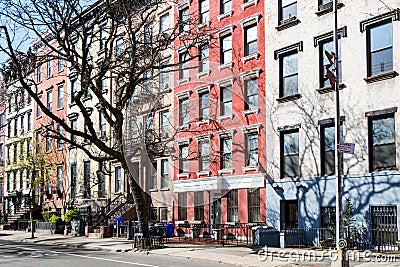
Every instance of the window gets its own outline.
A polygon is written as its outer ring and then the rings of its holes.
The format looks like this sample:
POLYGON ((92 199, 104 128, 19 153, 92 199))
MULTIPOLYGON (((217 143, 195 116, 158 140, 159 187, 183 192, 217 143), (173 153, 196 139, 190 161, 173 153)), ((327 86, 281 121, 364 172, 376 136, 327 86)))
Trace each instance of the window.
POLYGON ((151 207, 150 209, 149 207, 149 221, 156 221, 158 220, 157 216, 158 212, 157 213, 157 208, 155 208, 151 207))
MULTIPOLYGON (((42 116, 42 110, 38 103, 36 103, 36 115, 37 115, 36 117, 38 118, 42 116)), ((38 95, 38 98, 41 99, 42 97, 42 95, 38 95)))
POLYGON ((52 91, 48 90, 50 91, 47 91, 46 96, 47 94, 47 109, 50 111, 52 111, 52 91))
POLYGON ((150 177, 148 186, 149 185, 148 189, 157 189, 157 184, 158 172, 157 163, 155 160, 153 163, 152 161, 152 166, 150 168, 151 177, 150 177))
POLYGON ((46 137, 45 141, 46 145, 46 152, 50 152, 52 149, 51 141, 52 139, 50 135, 50 131, 48 128, 46 132, 46 137))
POLYGON ((165 90, 169 88, 169 73, 170 69, 165 66, 169 63, 168 62, 164 62, 161 64, 161 68, 159 72, 159 79, 160 91, 161 91, 165 90))
POLYGON ((59 85, 58 88, 57 106, 58 109, 63 108, 64 96, 64 89, 63 85, 59 85))
POLYGON ((103 113, 104 112, 99 112, 99 122, 100 134, 100 138, 104 139, 105 137, 106 139, 107 131, 106 133, 107 129, 107 122, 103 113))
POLYGON ((202 191, 198 192, 194 192, 194 220, 197 221, 204 221, 204 192, 202 191))
MULTIPOLYGON (((329 40, 326 40, 320 44, 320 86, 321 88, 326 87, 330 87, 331 85, 329 80, 327 77, 327 71, 326 66, 330 64, 330 63, 325 53, 325 51, 326 51, 332 54, 334 51, 334 44, 332 39, 327 39, 329 40)), ((342 63, 341 62, 341 42, 339 38, 338 43, 338 50, 339 54, 338 55, 339 77, 339 81, 340 83, 342 79, 341 70, 342 63)), ((333 63, 332 65, 329 69, 331 72, 335 74, 333 63)))
POLYGON ((207 91, 199 94, 199 102, 200 100, 199 107, 199 120, 201 121, 208 120, 210 117, 210 103, 209 92, 207 91))
POLYGON ((180 26, 179 24, 180 33, 188 32, 189 30, 189 8, 185 8, 179 11, 180 26))
POLYGON ((223 137, 220 142, 221 150, 221 169, 228 169, 232 168, 232 138, 228 137, 223 137))
POLYGON ((392 114, 382 116, 378 117, 373 117, 369 118, 369 159, 370 171, 378 171, 388 169, 394 169, 396 166, 395 126, 394 115, 392 114))
POLYGON ((246 134, 246 166, 258 166, 258 133, 256 132, 252 133, 250 133, 246 134))
POLYGON ((397 229, 397 220, 398 222, 397 213, 397 205, 388 205, 386 206, 371 206, 371 213, 372 229, 375 229, 375 231, 372 231, 372 244, 374 245, 391 244, 395 245, 394 241, 398 241, 398 232, 394 229, 397 229))
POLYGON ((165 223, 167 223, 168 219, 168 208, 166 207, 160 207, 159 210, 159 221, 165 223))
MULTIPOLYGON (((169 112, 167 111, 163 111, 161 112, 160 113, 160 130, 161 134, 165 134, 169 133, 170 129, 169 112)), ((165 136, 160 136, 163 137, 165 136)))
POLYGON ((236 189, 232 189, 234 190, 229 191, 227 199, 227 203, 228 207, 227 206, 228 216, 227 221, 230 222, 237 222, 239 221, 238 214, 238 190, 236 189))
POLYGON ((63 167, 61 166, 57 166, 57 190, 60 192, 64 191, 63 190, 63 167))
POLYGON ((200 24, 205 24, 209 22, 209 0, 201 0, 199 1, 200 13, 200 24))
POLYGON ((160 17, 160 33, 166 33, 164 32, 168 31, 170 22, 169 19, 169 13, 165 14, 160 17))
POLYGON ((199 154, 200 152, 199 159, 199 170, 202 171, 208 171, 210 168, 210 143, 207 139, 207 141, 201 141, 199 144, 199 154))
POLYGON ((179 123, 181 126, 184 125, 189 124, 189 98, 180 98, 179 101, 179 123))
POLYGON ((247 56, 257 53, 257 25, 252 25, 244 28, 245 35, 244 40, 245 44, 244 49, 244 55, 247 56))
POLYGON ((41 147, 42 136, 40 131, 37 131, 36 134, 36 150, 37 154, 39 151, 40 153, 41 147))
POLYGON ((119 167, 115 167, 115 192, 120 192, 121 190, 121 167, 117 166, 119 167))
POLYGON ((149 24, 145 25, 144 26, 144 31, 143 29, 144 37, 144 43, 147 44, 151 44, 152 42, 152 37, 153 33, 152 26, 149 24))
POLYGON ((221 64, 226 64, 231 63, 232 59, 232 35, 230 34, 228 35, 226 35, 220 38, 220 60, 221 64))
POLYGON ((52 67, 53 63, 51 60, 47 62, 47 75, 48 79, 50 77, 52 77, 52 67))
POLYGON ((324 175, 331 175, 335 174, 335 128, 333 124, 329 124, 327 125, 321 125, 321 134, 320 138, 321 142, 321 174, 324 175))
POLYGON ((37 83, 41 83, 42 81, 42 65, 39 65, 37 68, 37 83))
POLYGON ((248 222, 260 222, 260 189, 258 188, 256 189, 248 189, 248 222))
MULTIPOLYGON (((71 127, 73 130, 77 130, 77 120, 71 120, 71 127)), ((71 135, 71 140, 72 142, 76 142, 77 140, 76 135, 72 134, 71 135)))
MULTIPOLYGON (((232 115, 232 86, 231 85, 227 86, 221 87, 221 115, 223 116, 228 115, 226 116, 232 115)), ((257 93, 258 95, 258 92, 257 93)))
POLYGON ((179 55, 179 79, 184 79, 189 77, 189 60, 188 62, 189 57, 188 53, 182 53, 180 54, 179 55))
POLYGON ((298 52, 289 54, 283 55, 280 60, 280 97, 290 96, 298 93, 298 52))
POLYGON ((299 150, 299 133, 298 129, 293 131, 283 132, 281 134, 281 178, 290 177, 300 177, 299 150))
POLYGON ((148 69, 144 71, 143 76, 144 79, 143 84, 143 93, 148 94, 152 94, 153 89, 152 86, 152 70, 150 69, 148 69))
POLYGON ((258 79, 256 78, 252 78, 254 79, 246 79, 244 82, 246 96, 245 109, 246 110, 254 110, 258 111, 258 79))
POLYGON ((189 146, 187 145, 182 145, 178 148, 180 148, 179 167, 179 173, 188 173, 189 171, 189 159, 188 161, 189 155, 189 146))
POLYGON ((71 177, 71 181, 70 179, 71 184, 70 187, 71 199, 75 199, 76 197, 76 183, 77 167, 76 163, 71 163, 71 167, 70 165, 71 171, 70 173, 71 177))
POLYGON ((71 80, 71 103, 75 103, 75 96, 77 92, 77 81, 75 80, 71 80))
POLYGON ((220 0, 220 14, 224 14, 230 12, 231 12, 232 6, 232 0, 220 0))
POLYGON ((185 192, 183 193, 178 193, 178 219, 179 221, 183 221, 187 220, 187 193, 185 192))
POLYGON ((91 196, 90 178, 90 161, 88 160, 89 161, 84 161, 84 168, 83 173, 84 171, 83 180, 84 178, 83 193, 83 198, 90 198, 91 196))
POLYGON ((64 61, 61 54, 59 54, 58 59, 58 65, 57 63, 58 67, 58 72, 60 72, 64 70, 64 61))
POLYGON ((200 47, 200 51, 199 68, 199 72, 204 72, 209 70, 209 45, 204 45, 200 47))
POLYGON ((169 183, 168 172, 169 174, 169 169, 168 160, 166 159, 162 159, 161 162, 161 188, 168 188, 169 183))
POLYGON ((145 119, 145 130, 144 128, 145 136, 145 140, 148 141, 152 141, 153 139, 153 117, 150 115, 148 115, 145 119))
POLYGON ((327 228, 331 229, 335 228, 336 224, 336 211, 335 207, 321 207, 321 228, 327 228))
POLYGON ((124 40, 121 38, 116 40, 115 49, 115 54, 117 57, 121 56, 124 50, 124 40))
POLYGON ((383 24, 378 25, 368 28, 367 34, 368 46, 368 76, 371 76, 387 72, 392 71, 393 67, 393 51, 392 44, 393 46, 392 33, 392 22, 388 22, 383 24))
POLYGON ((27 113, 27 130, 30 131, 31 129, 31 122, 32 124, 31 119, 31 113, 27 113))
POLYGON ((20 124, 20 128, 21 134, 23 132, 25 127, 24 126, 24 118, 25 118, 24 114, 21 114, 20 124))
POLYGON ((297 0, 280 0, 280 15, 279 13, 281 23, 286 20, 297 17, 297 0))
POLYGON ((101 83, 102 91, 103 93, 108 91, 107 77, 103 77, 102 80, 102 85, 101 83))
POLYGON ((8 102, 8 112, 11 113, 12 111, 12 99, 13 98, 9 97, 8 102))
MULTIPOLYGON (((57 131, 59 136, 62 137, 63 135, 63 128, 59 123, 57 126, 57 131)), ((58 150, 62 149, 63 140, 59 139, 57 139, 57 148, 58 150)))

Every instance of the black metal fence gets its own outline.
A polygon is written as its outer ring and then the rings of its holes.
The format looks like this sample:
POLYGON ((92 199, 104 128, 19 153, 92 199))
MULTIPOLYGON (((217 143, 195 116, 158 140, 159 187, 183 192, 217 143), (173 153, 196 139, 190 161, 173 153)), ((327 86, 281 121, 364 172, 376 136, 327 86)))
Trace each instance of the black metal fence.
MULTIPOLYGON (((386 228, 372 229, 362 228, 348 227, 343 230, 343 236, 347 243, 347 249, 370 250, 376 250, 381 252, 398 250, 398 228, 386 228)), ((333 228, 330 229, 326 228, 298 228, 296 229, 286 229, 281 231, 284 235, 285 247, 334 247, 336 244, 336 230, 333 228)))

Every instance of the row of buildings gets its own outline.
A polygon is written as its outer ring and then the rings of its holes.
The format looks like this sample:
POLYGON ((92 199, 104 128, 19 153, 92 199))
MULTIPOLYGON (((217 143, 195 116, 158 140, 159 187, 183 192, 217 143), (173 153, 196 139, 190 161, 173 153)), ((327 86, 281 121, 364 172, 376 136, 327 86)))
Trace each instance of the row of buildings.
MULTIPOLYGON (((166 222, 203 221, 210 224, 241 223, 264 223, 278 229, 333 226, 335 218, 334 135, 334 93, 326 77, 326 67, 329 63, 325 51, 333 51, 332 1, 281 0, 269 3, 259 0, 240 1, 236 0, 183 0, 160 9, 152 27, 155 32, 174 27, 176 20, 180 23, 180 34, 173 42, 173 48, 164 52, 165 64, 178 64, 177 71, 158 74, 157 81, 163 97, 161 106, 141 123, 145 131, 157 129, 160 138, 174 137, 170 144, 175 154, 151 158, 151 162, 136 158, 141 185, 149 197, 147 201, 151 220, 166 222), (189 27, 213 29, 213 42, 206 38, 189 52, 184 46, 185 34, 189 27), (194 14, 200 16, 196 25, 189 24, 189 18, 194 14), (200 55, 196 59, 185 61, 192 53, 200 55)), ((400 226, 400 219, 397 214, 400 207, 399 136, 398 112, 400 55, 396 40, 400 35, 400 11, 396 8, 396 1, 358 1, 342 0, 338 9, 339 54, 342 139, 355 144, 355 154, 343 154, 343 194, 352 201, 357 224, 370 228, 400 226)), ((2 200, 5 211, 23 200, 25 186, 31 174, 15 165, 18 150, 22 151, 33 138, 49 152, 57 152, 57 165, 51 169, 52 181, 46 194, 39 196, 43 209, 56 209, 62 215, 69 206, 90 205, 95 212, 130 191, 125 173, 117 162, 98 163, 91 160, 79 149, 51 139, 39 140, 37 132, 51 123, 29 96, 18 90, 18 84, 8 82, 6 103, 0 121, 8 126, 3 129, 1 149, 3 159, 2 200), (108 171, 101 175, 103 168, 108 171)), ((73 128, 81 129, 85 124, 71 97, 77 85, 74 75, 63 61, 50 61, 37 67, 31 74, 37 82, 38 94, 50 110, 70 123, 73 128)), ((105 141, 112 142, 112 134, 97 106, 97 99, 88 94, 85 104, 105 141)), ((114 80, 104 80, 104 92, 110 96, 118 85, 114 80)))

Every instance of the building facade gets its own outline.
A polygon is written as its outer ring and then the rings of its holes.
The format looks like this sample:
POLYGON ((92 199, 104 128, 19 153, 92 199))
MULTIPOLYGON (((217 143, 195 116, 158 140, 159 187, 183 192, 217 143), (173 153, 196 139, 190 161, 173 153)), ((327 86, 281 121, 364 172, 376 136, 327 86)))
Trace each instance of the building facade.
MULTIPOLYGON (((333 52, 333 23, 332 2, 320 1, 311 5, 305 1, 277 1, 266 6, 265 14, 269 14, 265 32, 266 70, 269 74, 266 87, 267 101, 266 115, 267 157, 268 181, 266 187, 267 205, 266 210, 267 224, 279 229, 314 227, 333 227, 335 223, 335 195, 336 189, 335 168, 334 92, 326 76, 327 69, 333 70, 324 51, 333 52)), ((355 144, 355 154, 342 154, 343 186, 343 202, 347 197, 353 205, 355 225, 366 228, 399 227, 400 219, 397 215, 399 211, 399 161, 398 96, 396 92, 398 85, 399 56, 396 41, 400 33, 399 14, 394 1, 379 2, 373 1, 340 1, 338 12, 339 51, 338 56, 340 75, 340 91, 341 133, 343 141, 355 144)))
POLYGON ((174 114, 174 124, 178 132, 175 142, 176 159, 174 170, 174 219, 177 224, 188 222, 202 222, 215 225, 228 223, 239 224, 265 222, 265 175, 266 171, 265 148, 266 143, 265 134, 265 86, 264 29, 265 21, 263 1, 248 1, 244 2, 226 1, 206 1, 179 1, 175 6, 177 20, 183 21, 181 32, 182 37, 176 40, 175 62, 179 64, 179 71, 175 74, 174 101, 176 108, 174 114), (199 40, 197 46, 187 51, 183 45, 185 33, 191 27, 213 31, 209 39, 199 40))

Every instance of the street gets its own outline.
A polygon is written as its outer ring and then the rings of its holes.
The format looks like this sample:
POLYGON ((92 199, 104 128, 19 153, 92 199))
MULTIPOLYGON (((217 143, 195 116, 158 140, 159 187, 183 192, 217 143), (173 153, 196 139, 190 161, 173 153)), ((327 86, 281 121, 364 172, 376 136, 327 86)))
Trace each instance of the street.
POLYGON ((171 266, 183 266, 187 265, 198 266, 233 266, 231 265, 203 260, 196 260, 177 257, 164 256, 141 253, 117 253, 94 250, 83 248, 72 248, 60 246, 31 244, 33 243, 13 242, 5 240, 0 240, 0 266, 11 266, 15 267, 38 266, 44 267, 49 266, 65 267, 94 266, 98 267, 123 266, 142 266, 146 267, 171 266))

